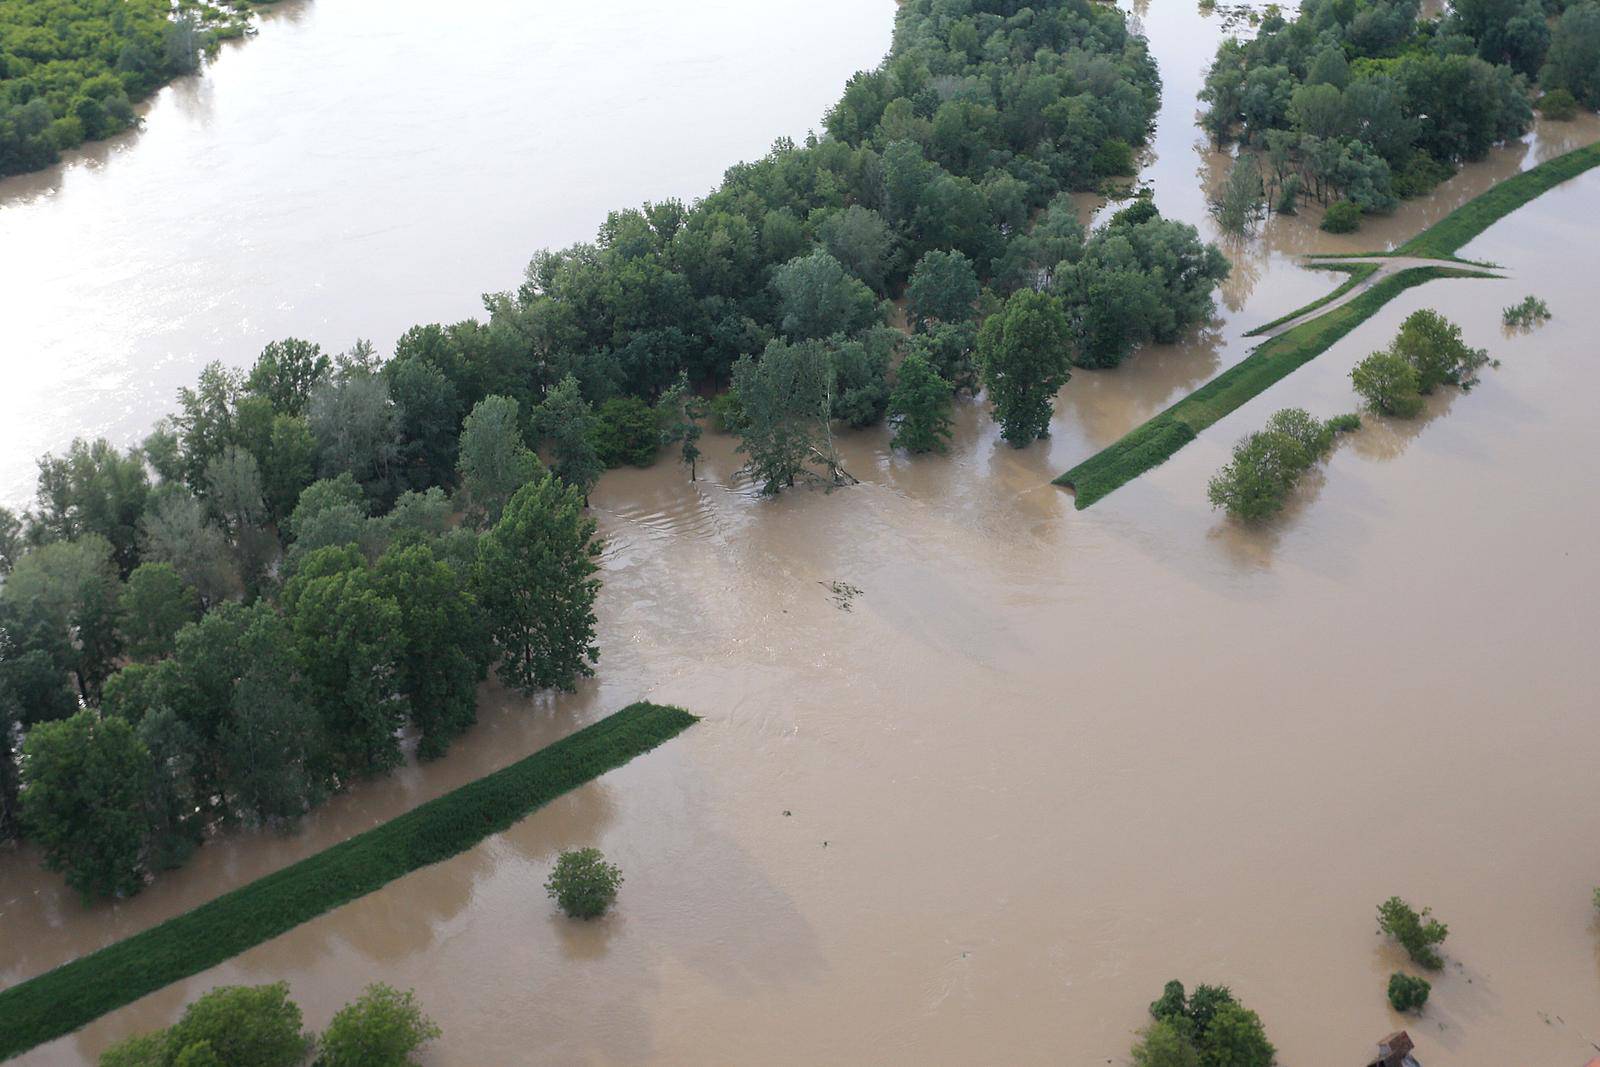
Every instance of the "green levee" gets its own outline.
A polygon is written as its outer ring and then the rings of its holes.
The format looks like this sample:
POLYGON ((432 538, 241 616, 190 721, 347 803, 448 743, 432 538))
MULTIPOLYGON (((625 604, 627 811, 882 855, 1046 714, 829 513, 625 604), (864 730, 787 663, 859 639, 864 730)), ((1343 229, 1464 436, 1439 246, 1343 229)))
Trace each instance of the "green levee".
POLYGON ((69 1033, 100 1016, 167 985, 200 972, 420 868, 452 857, 504 830, 553 799, 662 744, 699 720, 684 709, 641 702, 627 707, 507 767, 461 787, 367 831, 146 930, 0 992, 0 1058, 10 1057, 69 1033))

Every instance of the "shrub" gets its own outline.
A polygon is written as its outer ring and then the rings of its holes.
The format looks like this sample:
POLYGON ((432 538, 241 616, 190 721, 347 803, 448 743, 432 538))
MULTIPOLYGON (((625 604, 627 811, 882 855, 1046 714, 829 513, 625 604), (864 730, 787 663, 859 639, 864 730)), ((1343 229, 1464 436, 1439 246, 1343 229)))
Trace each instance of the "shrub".
POLYGON ((609 469, 627 465, 643 468, 652 465, 661 444, 661 431, 658 418, 652 407, 637 396, 620 396, 609 399, 601 406, 594 430, 594 447, 601 460, 609 469))
POLYGON ((603 915, 615 901, 619 887, 623 879, 619 868, 606 862, 598 848, 563 851, 546 884, 547 895, 557 902, 566 915, 573 918, 590 919, 603 915))
POLYGON ((1453 176, 1455 170, 1451 165, 1437 160, 1424 151, 1416 151, 1409 159, 1403 168, 1393 177, 1393 189, 1398 196, 1409 199, 1426 195, 1443 182, 1453 176))
POLYGON ((1431 909, 1423 908, 1420 913, 1396 895, 1378 906, 1379 931, 1389 936, 1405 948, 1413 961, 1430 970, 1437 970, 1443 967, 1443 960, 1435 947, 1444 941, 1448 932, 1446 925, 1430 917, 1431 909))
POLYGON ((1285 409, 1272 416, 1264 430, 1249 435, 1236 445, 1231 460, 1208 484, 1208 497, 1214 507, 1226 509, 1230 516, 1248 522, 1264 521, 1282 508, 1300 475, 1326 454, 1331 445, 1333 432, 1326 423, 1316 420, 1301 409, 1285 409))
POLYGON ((1353 432, 1361 428, 1361 418, 1359 414, 1351 413, 1334 417, 1326 422, 1326 426, 1335 435, 1353 432))
POLYGON ((1271 1067, 1276 1053, 1257 1014, 1241 1005, 1226 986, 1199 985, 1188 997, 1181 982, 1175 980, 1167 983, 1160 998, 1149 1006, 1155 1023, 1142 1033, 1132 1052, 1135 1067, 1225 1067, 1271 1067))
POLYGON ((1411 419, 1421 411, 1423 401, 1418 386, 1418 373, 1408 362, 1390 352, 1374 352, 1358 363, 1351 373, 1354 389, 1373 413, 1411 419))
POLYGON ((1488 352, 1465 345, 1460 327, 1432 309, 1423 309, 1413 313, 1405 319, 1390 349, 1396 355, 1406 360, 1417 371, 1419 392, 1429 395, 1439 384, 1453 384, 1469 390, 1476 382, 1475 372, 1488 361, 1488 352))
POLYGON ((1506 326, 1516 328, 1527 328, 1537 323, 1549 320, 1552 316, 1547 304, 1537 296, 1530 295, 1518 304, 1503 309, 1503 321, 1506 326))
POLYGON ((1576 117, 1578 110, 1578 102, 1571 92, 1564 88, 1558 88, 1543 95, 1538 101, 1536 105, 1544 118, 1557 121, 1570 121, 1576 117))
POLYGON ((405 1067, 413 1062, 410 1054, 441 1034, 440 1030, 415 1002, 413 991, 400 992, 384 983, 370 985, 358 999, 335 1014, 321 1038, 318 1067, 405 1067))
POLYGON ((1319 227, 1326 232, 1338 234, 1352 233, 1359 229, 1362 215, 1361 208, 1354 201, 1338 201, 1328 208, 1319 227))
POLYGON ((715 429, 722 433, 737 434, 745 424, 745 416, 742 402, 735 390, 731 389, 711 399, 709 406, 709 411, 715 429))
POLYGON ((1410 976, 1396 971, 1390 978, 1387 991, 1389 1001, 1394 1010, 1401 1012, 1419 1012, 1427 1002, 1432 985, 1423 978, 1410 976))
POLYGON ((1105 177, 1133 175, 1136 171, 1133 148, 1128 142, 1113 138, 1103 142, 1092 157, 1091 168, 1096 176, 1105 177))

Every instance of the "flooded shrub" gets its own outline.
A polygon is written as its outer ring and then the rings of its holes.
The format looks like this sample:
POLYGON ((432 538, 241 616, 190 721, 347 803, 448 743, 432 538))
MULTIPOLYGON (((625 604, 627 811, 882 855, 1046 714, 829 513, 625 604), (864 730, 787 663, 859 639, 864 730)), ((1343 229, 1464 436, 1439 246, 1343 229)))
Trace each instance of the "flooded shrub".
POLYGON ((1536 296, 1530 295, 1518 304, 1503 309, 1503 321, 1506 326, 1516 328, 1526 328, 1550 319, 1552 315, 1547 304, 1536 296))
POLYGON ((1351 413, 1343 415, 1336 416, 1328 421, 1326 425, 1333 434, 1337 435, 1357 431, 1361 426, 1361 418, 1359 414, 1351 413))
POLYGON ((1390 349, 1392 353, 1406 360, 1417 372, 1419 392, 1427 396, 1440 384, 1452 384, 1467 389, 1476 384, 1476 371, 1489 361, 1487 351, 1472 348, 1464 342, 1460 327, 1432 309, 1423 309, 1413 313, 1405 319, 1390 349))
POLYGON ((1154 1023, 1141 1033, 1130 1054, 1136 1067, 1198 1067, 1202 1064, 1226 1064, 1232 1067, 1271 1067, 1276 1053, 1257 1014, 1241 1005, 1226 986, 1200 985, 1187 997, 1181 981, 1168 981, 1161 997, 1149 1006, 1154 1023))
POLYGON ((1419 1012, 1427 1002, 1432 985, 1423 978, 1410 976, 1396 971, 1390 978, 1387 991, 1389 1001, 1394 1010, 1402 1012, 1419 1012))
POLYGON ((440 1028, 423 1013, 410 990, 401 992, 383 983, 377 983, 367 987, 359 998, 336 1013, 321 1037, 317 1067, 405 1067, 413 1062, 411 1054, 441 1034, 440 1028))
POLYGON ((602 853, 596 848, 563 851, 546 884, 547 895, 556 901, 566 915, 572 918, 591 919, 603 915, 614 902, 623 879, 619 868, 606 862, 602 853))
POLYGON ((710 416, 715 429, 722 433, 737 433, 743 426, 745 419, 743 405, 736 391, 731 389, 711 399, 709 406, 710 416))
POLYGON ((1213 507, 1225 509, 1229 516, 1247 522, 1263 521, 1280 511, 1301 474, 1324 456, 1332 445, 1333 431, 1329 424, 1317 420, 1301 409, 1286 409, 1274 414, 1264 430, 1248 435, 1235 446, 1230 462, 1212 478, 1208 486, 1208 497, 1213 507))
POLYGON ((1413 418, 1420 412, 1423 402, 1418 386, 1418 377, 1414 368, 1403 359, 1387 351, 1373 353, 1358 363, 1351 373, 1352 382, 1357 393, 1373 413, 1403 418, 1413 418))
POLYGON ((1338 234, 1352 233, 1359 229, 1362 215, 1361 208, 1354 201, 1338 201, 1328 208, 1319 227, 1326 232, 1338 234))
POLYGON ((1569 121, 1576 117, 1578 109, 1578 102, 1571 92, 1563 88, 1559 88, 1543 95, 1536 104, 1537 108, 1546 119, 1558 121, 1569 121))
POLYGON ((1091 168, 1097 176, 1106 177, 1132 175, 1137 172, 1133 147, 1124 140, 1114 138, 1103 142, 1092 157, 1091 168))
POLYGON ((1431 917, 1431 909, 1425 907, 1419 912, 1395 895, 1378 906, 1379 932, 1387 935, 1404 947, 1413 961, 1430 970, 1437 970, 1443 967, 1443 959, 1435 947, 1444 941, 1449 930, 1446 925, 1431 917))
POLYGON ((652 466, 661 443, 661 431, 655 411, 642 399, 636 396, 620 396, 609 399, 600 407, 594 429, 594 447, 601 461, 608 469, 628 465, 643 468, 652 466))

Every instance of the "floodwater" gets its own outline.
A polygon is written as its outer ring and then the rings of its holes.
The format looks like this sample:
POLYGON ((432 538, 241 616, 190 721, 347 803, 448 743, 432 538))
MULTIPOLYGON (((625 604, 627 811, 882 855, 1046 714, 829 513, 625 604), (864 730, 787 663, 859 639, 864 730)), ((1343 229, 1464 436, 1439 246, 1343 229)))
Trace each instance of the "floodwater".
MULTIPOLYGON (((1244 263, 1214 324, 1185 345, 1147 351, 1117 372, 1077 375, 1063 393, 1049 443, 1008 449, 979 405, 963 403, 949 456, 907 460, 876 431, 843 438, 855 488, 755 498, 727 439, 711 435, 698 484, 668 463, 607 475, 593 497, 607 547, 599 676, 572 698, 530 702, 495 696, 479 727, 445 760, 339 796, 292 838, 231 837, 128 904, 85 911, 22 857, 0 869, 1 980, 13 981, 150 923, 458 784, 639 697, 689 706, 704 722, 455 859, 421 871, 25 1057, 30 1064, 78 1064, 123 1035, 165 1024, 212 985, 287 979, 314 1027, 374 979, 412 988, 444 1029, 426 1064, 1120 1063, 1164 980, 1226 982, 1262 1017, 1285 1065, 1359 1064, 1377 1036, 1407 1025, 1423 1062, 1473 1067, 1584 1064, 1600 1036, 1600 927, 1590 895, 1600 880, 1600 782, 1592 772, 1600 562, 1593 536, 1600 310, 1591 296, 1600 223, 1600 173, 1547 193, 1462 252, 1504 265, 1506 281, 1437 281, 1407 292, 1340 344, 1216 426, 1165 465, 1082 513, 1048 479, 1246 353, 1242 332, 1327 291, 1335 282, 1293 266, 1293 252, 1387 247, 1502 175, 1600 134, 1596 123, 1549 126, 1352 239, 1329 239, 1307 218, 1278 220, 1232 252, 1244 263), (1470 395, 1444 391, 1410 424, 1369 419, 1265 530, 1242 530, 1207 509, 1203 486, 1236 439, 1285 405, 1327 416, 1354 409, 1348 369, 1422 306, 1437 307, 1502 361, 1470 395), (1420 1019, 1392 1014, 1383 989, 1403 956, 1375 935, 1375 904, 1393 893, 1430 906, 1450 926, 1446 966, 1420 1019), (615 913, 591 925, 558 919, 541 888, 557 851, 590 843, 620 864, 627 878, 615 913), (1531 292, 1548 300, 1556 319, 1526 335, 1504 332, 1499 310, 1531 292), (863 590, 845 611, 827 588, 837 580, 863 590)), ((1203 66, 1217 22, 1175 3, 1143 12, 1169 91, 1148 177, 1165 212, 1204 224, 1201 187, 1218 165, 1191 137, 1193 65, 1203 66)))
POLYGON ((391 0, 380 9, 352 0, 283 0, 263 14, 258 37, 228 46, 203 77, 180 80, 154 97, 143 129, 74 154, 69 165, 0 182, 0 362, 8 376, 0 400, 0 502, 14 507, 31 499, 38 454, 63 450, 75 434, 134 444, 211 359, 247 367, 266 342, 293 334, 338 351, 367 336, 384 352, 411 325, 481 314, 480 293, 514 287, 534 249, 591 239, 608 211, 652 199, 704 196, 734 161, 761 156, 780 134, 798 139, 817 127, 851 71, 877 63, 890 40, 891 0, 693 0, 687 3, 611 0, 577 5, 553 0, 391 0))

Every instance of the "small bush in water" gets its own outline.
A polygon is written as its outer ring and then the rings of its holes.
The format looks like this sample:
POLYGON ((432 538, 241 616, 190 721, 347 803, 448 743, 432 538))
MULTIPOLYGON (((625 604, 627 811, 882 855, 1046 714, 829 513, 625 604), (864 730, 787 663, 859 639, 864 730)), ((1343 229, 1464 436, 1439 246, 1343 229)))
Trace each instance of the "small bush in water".
POLYGON ((1506 327, 1525 328, 1550 319, 1552 315, 1547 304, 1536 296, 1530 295, 1518 304, 1504 309, 1503 320, 1506 327))
POLYGON ((1326 232, 1340 234, 1355 232, 1359 229, 1362 215, 1361 207, 1352 201, 1339 201, 1328 208, 1320 225, 1321 229, 1326 232))
POLYGON ((1389 1001, 1394 1010, 1402 1012, 1419 1012, 1427 1002, 1432 985, 1423 978, 1410 976, 1396 971, 1390 978, 1387 991, 1389 1001))
POLYGON ((1275 414, 1263 430, 1248 435, 1235 446, 1231 460, 1208 484, 1208 497, 1214 508, 1224 508, 1230 516, 1248 522, 1264 521, 1281 509, 1301 474, 1325 456, 1331 447, 1334 431, 1332 424, 1318 421, 1301 409, 1285 409, 1275 414))
POLYGON ((556 901, 566 915, 573 918, 590 919, 603 915, 615 901, 623 877, 617 867, 606 862, 601 852, 593 847, 562 852, 546 884, 547 895, 556 901))
POLYGON ((1449 930, 1446 925, 1430 917, 1431 910, 1425 907, 1419 912, 1396 895, 1378 906, 1379 931, 1389 936, 1405 948, 1413 961, 1430 970, 1439 970, 1443 965, 1443 960, 1435 947, 1444 941, 1449 930))

